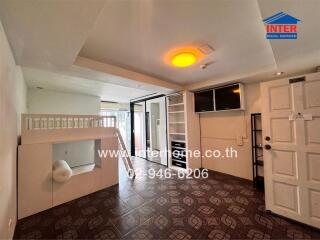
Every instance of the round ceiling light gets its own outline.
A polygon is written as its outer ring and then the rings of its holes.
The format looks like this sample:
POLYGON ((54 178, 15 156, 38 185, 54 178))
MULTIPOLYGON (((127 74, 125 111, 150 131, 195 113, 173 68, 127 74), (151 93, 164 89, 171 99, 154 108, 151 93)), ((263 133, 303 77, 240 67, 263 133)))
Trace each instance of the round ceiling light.
POLYGON ((176 67, 181 67, 179 68, 188 67, 192 65, 197 62, 198 58, 195 53, 189 52, 182 52, 173 56, 171 60, 172 65, 174 65, 176 67))

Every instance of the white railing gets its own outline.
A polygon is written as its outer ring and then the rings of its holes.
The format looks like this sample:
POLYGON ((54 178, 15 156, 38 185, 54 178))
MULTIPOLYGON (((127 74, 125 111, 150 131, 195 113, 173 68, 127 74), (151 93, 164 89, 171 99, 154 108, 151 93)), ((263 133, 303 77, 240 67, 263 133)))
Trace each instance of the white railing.
MULTIPOLYGON (((22 137, 26 137, 28 135, 28 131, 40 130, 63 129, 71 129, 92 128, 117 128, 117 122, 115 116, 109 116, 87 115, 74 115, 52 114, 22 114, 21 119, 22 119, 21 123, 22 137)), ((122 137, 120 131, 116 129, 116 135, 120 144, 120 149, 125 152, 124 157, 122 157, 125 167, 127 171, 128 175, 131 179, 135 177, 135 171, 134 171, 130 156, 125 145, 122 137)))
POLYGON ((135 173, 131 160, 130 155, 125 145, 124 141, 120 132, 118 128, 117 131, 118 140, 120 145, 120 149, 125 152, 124 153, 122 156, 122 159, 126 169, 127 173, 129 177, 129 178, 134 179, 135 177, 135 173))
POLYGON ((116 116, 109 116, 87 115, 74 115, 52 114, 22 114, 22 118, 21 127, 22 131, 40 130, 61 129, 67 129, 90 128, 100 128, 117 127, 116 116))

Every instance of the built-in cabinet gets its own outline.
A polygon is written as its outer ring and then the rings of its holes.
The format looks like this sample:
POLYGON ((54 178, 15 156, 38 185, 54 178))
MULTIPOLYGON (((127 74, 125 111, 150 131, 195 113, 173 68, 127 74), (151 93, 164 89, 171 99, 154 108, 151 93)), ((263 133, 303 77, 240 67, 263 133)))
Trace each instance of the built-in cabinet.
POLYGON ((22 131, 22 143, 18 148, 18 219, 26 217, 91 193, 100 190, 118 183, 118 157, 109 155, 99 157, 99 153, 92 156, 96 158, 94 167, 90 168, 82 168, 80 167, 72 168, 72 176, 67 182, 56 182, 53 178, 53 160, 63 160, 72 155, 74 160, 76 156, 76 150, 83 154, 83 149, 78 149, 89 144, 95 147, 94 152, 105 150, 115 151, 119 150, 119 138, 115 128, 79 128, 73 129, 54 129, 22 131), (70 152, 64 156, 62 154, 65 149, 70 152))
POLYGON ((185 91, 172 94, 167 96, 168 140, 169 159, 168 164, 169 167, 175 169, 185 169, 190 168, 192 169, 201 168, 200 143, 200 132, 199 115, 196 114, 194 110, 194 94, 190 92, 185 91))
POLYGON ((208 89, 197 91, 194 94, 195 98, 195 102, 194 107, 195 111, 199 113, 204 112, 214 112, 232 110, 245 110, 244 101, 244 88, 243 84, 239 83, 208 89))

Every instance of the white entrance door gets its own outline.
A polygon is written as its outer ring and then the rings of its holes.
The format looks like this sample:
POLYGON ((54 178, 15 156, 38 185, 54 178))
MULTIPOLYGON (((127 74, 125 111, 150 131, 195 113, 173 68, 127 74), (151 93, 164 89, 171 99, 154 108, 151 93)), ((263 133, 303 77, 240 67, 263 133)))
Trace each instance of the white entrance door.
POLYGON ((289 79, 284 79, 261 83, 263 137, 265 146, 264 153, 264 164, 266 209, 283 216, 320 228, 320 73, 306 75, 304 81, 289 83, 289 79), (271 149, 267 149, 270 145, 271 149))

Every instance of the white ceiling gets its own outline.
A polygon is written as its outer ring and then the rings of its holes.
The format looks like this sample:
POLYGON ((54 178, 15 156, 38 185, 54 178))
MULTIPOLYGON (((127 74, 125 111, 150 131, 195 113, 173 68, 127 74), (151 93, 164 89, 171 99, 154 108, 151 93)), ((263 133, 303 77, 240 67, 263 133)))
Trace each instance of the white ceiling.
POLYGON ((103 63, 128 69, 164 80, 181 84, 191 89, 232 81, 260 81, 273 78, 276 71, 283 71, 288 75, 312 71, 320 62, 320 14, 320 0, 314 0, 165 0, 67 0, 63 1, 51 0, 0 0, 0 18, 14 52, 17 63, 23 66, 51 71, 48 74, 34 70, 28 73, 28 84, 33 87, 41 82, 51 88, 61 88, 103 96, 108 100, 114 96, 124 95, 121 87, 128 87, 134 92, 144 91, 148 92, 161 91, 168 91, 168 89, 151 84, 139 83, 139 78, 134 81, 130 78, 73 65, 78 55, 103 63), (192 43, 208 43, 216 50, 201 63, 186 69, 173 68, 163 63, 163 56, 170 49, 192 43), (298 40, 266 40, 263 19, 280 11, 285 12, 301 20, 298 26, 298 40), (206 62, 214 62, 205 70, 199 69, 199 64, 206 62), (84 80, 92 87, 84 87, 84 80), (118 89, 113 85, 119 85, 118 89), (59 80, 60 77, 66 81, 59 80))
POLYGON ((170 89, 150 84, 142 84, 138 81, 133 81, 127 78, 117 76, 112 74, 108 74, 73 65, 78 54, 84 44, 93 25, 104 6, 106 0, 68 0, 64 1, 50 0, 0 0, 0 18, 5 30, 10 44, 13 50, 17 64, 24 66, 24 73, 27 84, 30 88, 39 86, 48 89, 61 91, 82 93, 99 96, 104 100, 126 102, 133 98, 140 97, 154 92, 165 93, 170 92, 170 89))
POLYGON ((208 79, 210 83, 251 79, 258 80, 271 79, 275 71, 284 71, 287 75, 313 70, 320 62, 320 41, 319 20, 320 0, 255 0, 211 0, 136 1, 124 0, 119 2, 115 1, 108 1, 98 18, 84 46, 79 55, 142 72, 181 84, 195 84, 208 79), (212 55, 192 67, 185 69, 176 69, 163 63, 163 55, 171 48, 191 43, 206 43, 212 46, 215 50, 212 55), (262 20, 280 11, 284 11, 300 19, 298 40, 266 40, 265 35, 265 27, 262 20), (204 62, 214 62, 207 69, 203 70, 198 67, 204 62))
POLYGON ((262 18, 266 18, 277 12, 282 11, 287 13, 301 20, 301 21, 298 25, 298 39, 289 41, 281 40, 274 40, 270 41, 275 61, 278 69, 288 74, 292 75, 300 72, 314 70, 315 67, 320 65, 320 13, 320 0, 306 0, 302 1, 296 0, 279 0, 277 1, 263 0, 258 1, 260 7, 262 18))
POLYGON ((151 1, 139 1, 124 0, 120 1, 107 1, 80 53, 81 56, 120 66, 159 77, 177 83, 186 84, 212 78, 218 78, 245 73, 251 73, 261 69, 275 69, 276 67, 271 46, 265 38, 264 25, 261 19, 259 7, 256 1, 248 0, 235 1, 217 0, 151 1), (187 45, 193 43, 207 43, 216 50, 203 61, 189 68, 174 68, 164 63, 163 57, 171 48, 187 45), (214 63, 205 70, 200 69, 200 63, 213 61, 214 63))
POLYGON ((131 99, 147 95, 154 93, 154 91, 142 89, 142 87, 126 87, 116 84, 93 80, 90 80, 86 78, 72 76, 65 74, 24 67, 23 72, 25 80, 29 88, 35 88, 39 87, 43 88, 47 90, 51 90, 74 93, 74 92, 79 93, 96 96, 100 96, 102 100, 117 102, 127 102, 131 99))
POLYGON ((0 0, 0 17, 1 21, 4 26, 7 36, 13 50, 17 63, 24 66, 51 68, 60 68, 72 65, 75 59, 83 45, 98 15, 105 4, 105 0, 92 0, 88 1, 84 0, 68 0, 64 1, 56 0, 0 0))

